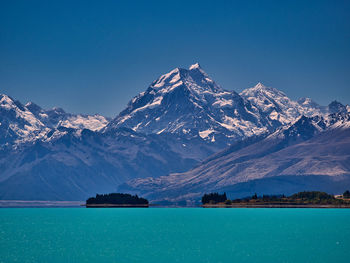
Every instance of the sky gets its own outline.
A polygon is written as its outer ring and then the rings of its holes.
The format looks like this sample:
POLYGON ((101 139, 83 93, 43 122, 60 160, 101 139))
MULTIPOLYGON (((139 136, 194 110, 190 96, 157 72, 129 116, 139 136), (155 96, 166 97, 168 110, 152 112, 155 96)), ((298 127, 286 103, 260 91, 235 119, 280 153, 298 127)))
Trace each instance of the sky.
POLYGON ((350 1, 335 0, 331 1, 204 1, 64 1, 8 1, 0 0, 0 91, 24 103, 32 101, 45 108, 61 107, 68 112, 91 114, 97 113, 111 117, 118 114, 132 97, 147 89, 151 82, 176 67, 187 68, 196 61, 222 88, 239 92, 260 82, 283 91, 291 98, 310 97, 324 106, 334 99, 350 105, 350 1))

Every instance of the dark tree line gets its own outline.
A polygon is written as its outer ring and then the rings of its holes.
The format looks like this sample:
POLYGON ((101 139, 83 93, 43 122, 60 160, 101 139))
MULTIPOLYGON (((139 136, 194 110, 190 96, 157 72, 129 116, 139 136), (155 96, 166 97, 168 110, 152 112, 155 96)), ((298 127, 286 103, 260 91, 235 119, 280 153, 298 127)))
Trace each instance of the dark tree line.
POLYGON ((324 192, 314 191, 303 191, 305 192, 300 192, 292 195, 288 198, 295 200, 295 199, 308 200, 331 200, 335 199, 333 195, 330 195, 324 192))
POLYGON ((216 193, 212 193, 208 194, 204 194, 202 198, 202 203, 205 204, 210 203, 214 204, 224 202, 227 200, 226 193, 222 194, 216 193))
MULTIPOLYGON (((328 194, 324 192, 316 191, 303 191, 290 196, 280 195, 265 195, 259 196, 255 193, 253 196, 240 199, 228 200, 225 193, 221 195, 217 193, 204 194, 202 198, 202 204, 210 204, 225 203, 226 205, 230 205, 233 203, 250 203, 248 202, 257 203, 284 203, 309 204, 333 204, 337 205, 342 204, 348 204, 349 201, 337 198, 332 195, 328 194)), ((343 198, 350 198, 350 191, 348 190, 343 193, 343 198)))
POLYGON ((108 194, 96 194, 96 197, 92 197, 86 200, 86 204, 130 204, 134 205, 143 204, 148 204, 148 200, 143 198, 138 197, 137 195, 133 195, 120 193, 112 193, 108 194))

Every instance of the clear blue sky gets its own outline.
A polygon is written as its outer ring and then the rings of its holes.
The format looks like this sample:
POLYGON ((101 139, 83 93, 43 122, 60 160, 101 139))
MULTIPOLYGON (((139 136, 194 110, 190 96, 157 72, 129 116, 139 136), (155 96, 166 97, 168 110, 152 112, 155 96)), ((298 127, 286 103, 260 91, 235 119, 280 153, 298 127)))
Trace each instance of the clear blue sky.
POLYGON ((111 117, 116 115, 132 97, 146 89, 150 83, 160 75, 176 67, 186 67, 198 61, 206 72, 225 89, 240 91, 260 82, 281 90, 294 99, 304 96, 310 97, 321 104, 327 104, 334 99, 350 104, 350 1, 178 1, 13 1, 0 1, 0 91, 24 102, 33 101, 45 108, 59 106, 70 112, 83 113, 100 113, 111 117))

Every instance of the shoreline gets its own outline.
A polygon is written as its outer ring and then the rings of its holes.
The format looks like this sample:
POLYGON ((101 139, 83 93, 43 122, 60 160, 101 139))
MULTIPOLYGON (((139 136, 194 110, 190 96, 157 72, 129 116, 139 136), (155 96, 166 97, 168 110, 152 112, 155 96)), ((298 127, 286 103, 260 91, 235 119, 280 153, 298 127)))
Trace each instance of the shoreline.
POLYGON ((346 208, 350 208, 350 204, 348 205, 335 205, 327 204, 329 205, 315 204, 235 204, 231 205, 219 204, 212 204, 210 205, 201 205, 201 207, 206 208, 340 208, 344 209, 346 208))
POLYGON ((17 208, 15 207, 22 208, 49 208, 53 208, 58 207, 56 208, 63 207, 81 207, 82 204, 84 204, 84 201, 53 201, 33 200, 0 200, 0 208, 17 208))
POLYGON ((335 205, 329 204, 266 204, 239 203, 228 205, 222 203, 220 204, 209 204, 194 206, 166 206, 154 204, 142 204, 138 205, 122 204, 94 204, 86 205, 84 201, 42 201, 36 200, 32 201, 22 200, 0 200, 0 208, 119 208, 128 208, 147 208, 151 207, 160 208, 188 208, 192 207, 197 208, 342 208, 340 209, 350 208, 350 204, 335 205))
POLYGON ((87 208, 124 208, 147 208, 151 205, 147 204, 84 204, 81 206, 85 206, 87 208))

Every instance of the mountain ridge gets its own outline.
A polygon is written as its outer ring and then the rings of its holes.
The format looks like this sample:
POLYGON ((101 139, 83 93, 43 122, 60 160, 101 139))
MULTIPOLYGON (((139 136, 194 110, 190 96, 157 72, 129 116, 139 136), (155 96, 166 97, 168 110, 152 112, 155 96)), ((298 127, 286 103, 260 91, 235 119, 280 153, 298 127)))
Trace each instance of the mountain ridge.
POLYGON ((307 98, 296 101, 291 100, 282 92, 276 89, 267 87, 260 83, 239 93, 223 89, 196 63, 187 69, 176 68, 156 79, 142 92, 130 100, 126 108, 112 120, 100 115, 69 114, 60 108, 46 110, 31 102, 23 104, 6 95, 0 95, 0 175, 0 199, 8 198, 45 199, 50 198, 62 200, 80 200, 97 192, 112 191, 126 182, 138 178, 154 177, 156 179, 167 174, 182 173, 199 166, 204 161, 208 161, 235 149, 240 151, 250 143, 265 139, 278 131, 288 133, 290 140, 296 134, 300 134, 300 141, 316 134, 330 125, 341 125, 340 120, 345 121, 350 108, 335 101, 328 106, 321 106, 307 98), (305 124, 290 130, 284 129, 299 119, 305 124), (25 193, 19 192, 20 188, 27 189, 25 193))
POLYGON ((232 146, 220 153, 215 154, 186 173, 176 173, 156 178, 135 179, 119 187, 122 189, 142 194, 151 200, 157 202, 181 202, 186 201, 190 203, 199 202, 201 195, 207 192, 224 191, 232 197, 244 197, 251 194, 255 191, 261 194, 284 194, 311 189, 316 189, 317 181, 312 179, 318 178, 323 182, 322 189, 327 189, 328 183, 328 191, 350 186, 350 168, 348 164, 350 160, 350 113, 337 113, 330 117, 325 128, 320 117, 302 117, 289 127, 284 127, 272 134, 259 138, 249 138, 244 142, 232 146), (267 186, 269 181, 274 183, 275 189, 267 186), (262 187, 257 187, 260 182, 264 182, 262 187), (238 186, 245 189, 243 194, 238 186), (279 188, 275 183, 280 182, 279 188))

